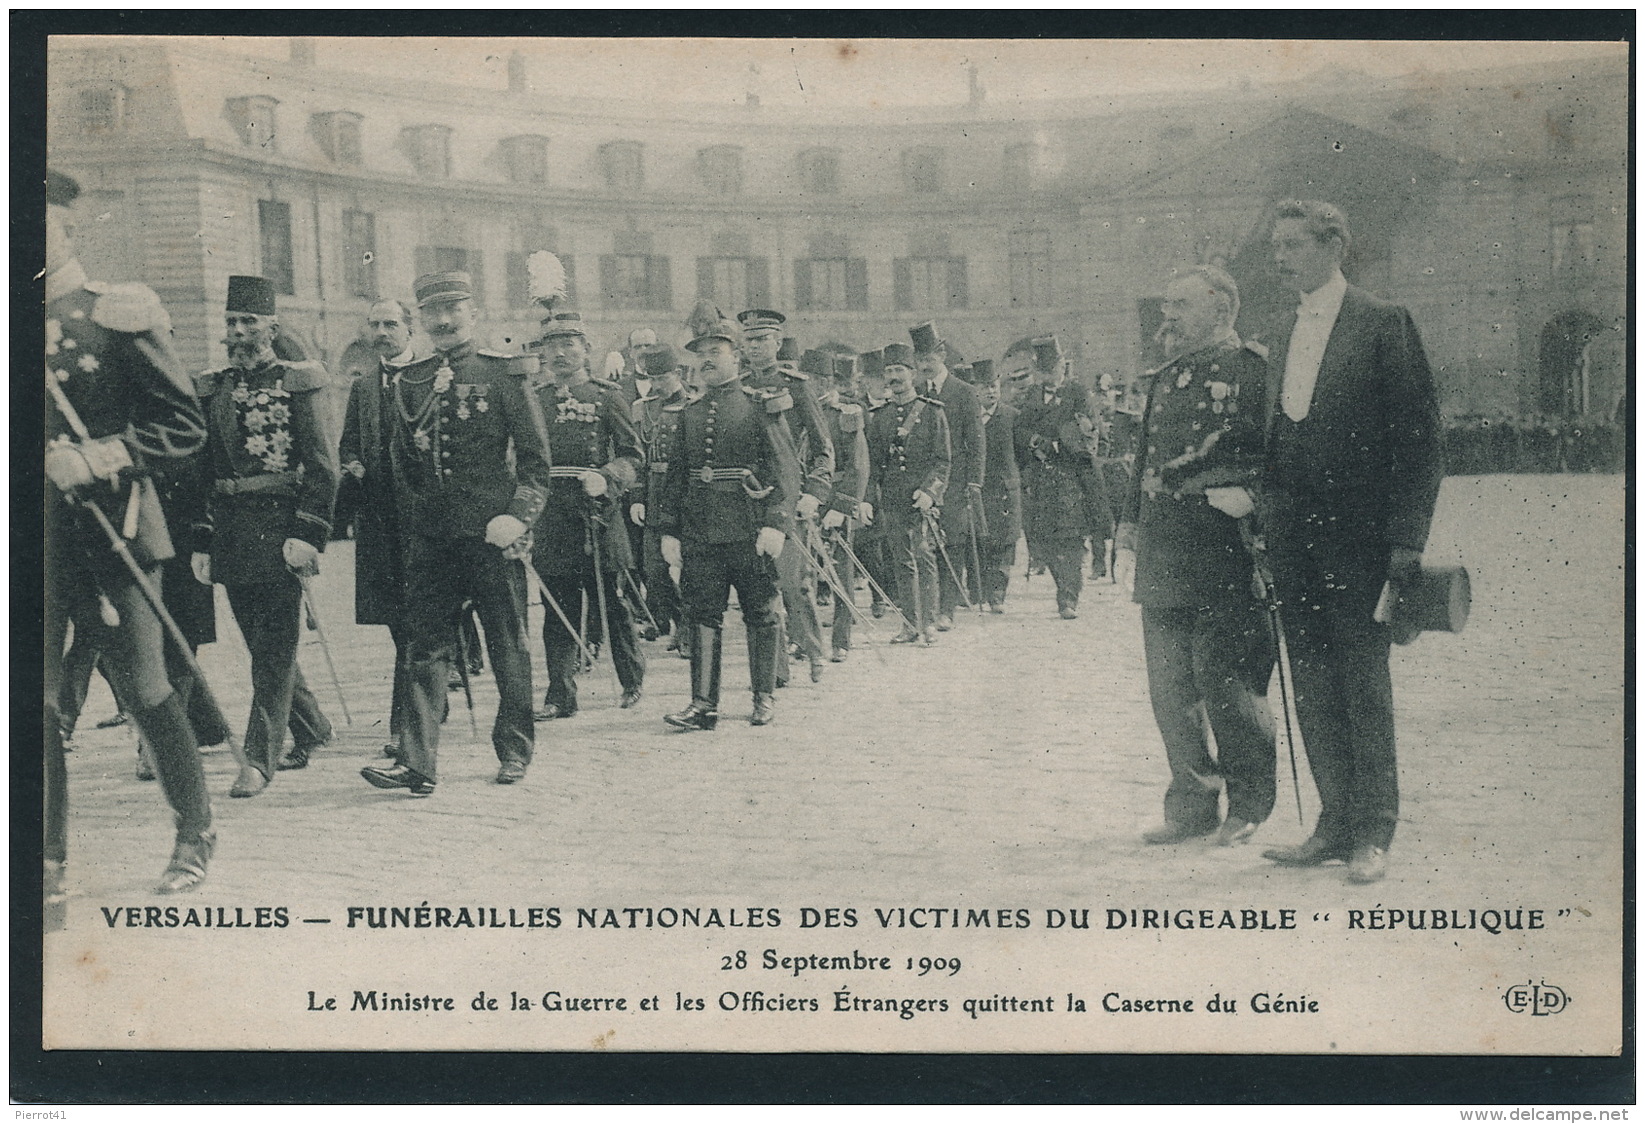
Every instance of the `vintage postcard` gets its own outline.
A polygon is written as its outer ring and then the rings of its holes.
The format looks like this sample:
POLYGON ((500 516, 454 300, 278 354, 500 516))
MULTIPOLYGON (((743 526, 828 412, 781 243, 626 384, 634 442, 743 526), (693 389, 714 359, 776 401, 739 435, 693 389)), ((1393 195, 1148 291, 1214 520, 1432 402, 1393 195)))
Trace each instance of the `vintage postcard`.
POLYGON ((1624 695, 1630 73, 1627 43, 1248 40, 740 40, 52 36, 45 51, 51 226, 46 341, 53 532, 51 698, 67 812, 48 806, 44 1049, 1617 1055, 1624 1047, 1624 695))

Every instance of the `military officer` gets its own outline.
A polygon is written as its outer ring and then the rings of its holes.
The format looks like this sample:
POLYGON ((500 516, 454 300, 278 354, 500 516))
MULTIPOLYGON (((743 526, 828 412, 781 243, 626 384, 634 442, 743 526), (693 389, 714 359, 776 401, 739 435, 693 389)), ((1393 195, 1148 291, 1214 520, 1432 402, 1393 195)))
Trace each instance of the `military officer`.
POLYGON ((753 707, 750 723, 759 727, 772 722, 778 658, 776 565, 792 527, 799 486, 799 464, 781 416, 791 405, 784 390, 774 394, 743 386, 734 325, 710 321, 688 345, 706 393, 693 403, 666 408, 680 414, 677 452, 667 463, 660 502, 649 518, 661 535, 661 549, 667 564, 680 570, 682 594, 696 635, 691 646, 692 701, 685 709, 665 717, 669 725, 681 730, 711 730, 717 725, 721 674, 722 623, 730 588, 735 585, 747 635, 753 707))
MULTIPOLYGON (((325 431, 320 396, 326 384, 314 365, 281 363, 274 352, 275 296, 273 283, 260 276, 230 276, 225 311, 230 367, 200 376, 197 386, 209 430, 206 455, 212 493, 207 515, 195 528, 194 572, 201 584, 222 583, 251 657, 252 702, 244 746, 247 760, 229 793, 235 797, 254 797, 266 787, 280 763, 280 751, 298 683, 296 657, 300 633, 302 579, 318 573, 318 555, 329 539, 337 479, 336 461, 325 431)), ((329 727, 305 686, 303 702, 323 743, 329 727)))
MULTIPOLYGON (((870 611, 876 619, 883 617, 889 605, 882 593, 888 596, 897 584, 885 544, 883 527, 869 519, 855 528, 851 544, 870 582, 870 611)), ((865 439, 867 414, 890 399, 885 384, 882 351, 877 349, 857 355, 861 401, 865 411, 865 439)), ((864 515, 877 508, 879 503, 876 485, 871 476, 864 495, 864 515)))
POLYGON ((375 301, 368 311, 369 339, 377 361, 373 370, 360 374, 351 388, 345 412, 339 455, 345 478, 355 480, 359 496, 355 533, 355 621, 360 624, 388 626, 395 648, 387 756, 396 756, 408 696, 406 636, 403 626, 404 582, 399 532, 396 520, 392 477, 386 458, 385 432, 393 406, 392 378, 415 359, 411 344, 413 322, 410 310, 397 299, 375 301))
POLYGON ((866 437, 869 450, 870 488, 877 491, 881 504, 873 516, 883 528, 886 543, 897 578, 897 598, 906 624, 892 643, 935 643, 938 597, 933 528, 948 484, 951 461, 948 424, 941 399, 917 394, 918 377, 912 347, 894 343, 882 349, 881 361, 891 398, 870 412, 866 437))
POLYGON ((641 698, 645 668, 626 600, 620 596, 620 576, 631 567, 629 542, 616 501, 634 485, 645 457, 627 405, 615 385, 589 375, 589 344, 578 312, 558 309, 544 319, 538 349, 553 377, 536 388, 547 425, 552 463, 550 499, 534 531, 533 562, 549 593, 567 616, 567 620, 545 605, 544 638, 550 684, 537 721, 574 717, 578 709, 576 674, 582 657, 568 621, 579 617, 585 599, 603 627, 622 690, 621 709, 632 708, 641 698))
POLYGON ((809 350, 801 359, 801 369, 817 380, 821 390, 819 402, 828 421, 836 458, 831 498, 820 522, 831 543, 827 546, 834 573, 844 588, 834 592, 835 605, 831 631, 831 662, 844 662, 851 647, 853 613, 839 598, 853 599, 855 573, 841 541, 847 544, 866 514, 863 508, 868 476, 868 451, 866 441, 866 412, 857 392, 857 364, 855 355, 833 355, 809 350))
POLYGON ((941 400, 949 429, 952 460, 950 482, 953 486, 942 506, 940 524, 943 545, 949 562, 938 567, 939 605, 937 628, 945 632, 953 626, 956 606, 970 599, 955 579, 969 567, 972 554, 972 535, 987 534, 980 521, 980 500, 987 453, 980 406, 972 388, 962 380, 952 377, 947 363, 959 364, 963 361, 939 335, 934 323, 928 322, 909 329, 921 383, 920 393, 941 400))
MULTIPOLYGON (((784 419, 805 473, 803 494, 796 500, 794 534, 802 534, 801 524, 811 524, 829 499, 835 459, 827 422, 809 378, 794 365, 777 361, 783 342, 784 314, 770 309, 749 309, 737 315, 742 332, 742 353, 745 366, 744 385, 774 401, 793 402, 784 419)), ((783 604, 779 609, 779 686, 787 682, 788 639, 796 643, 809 662, 812 681, 820 680, 825 659, 810 570, 805 565, 802 550, 785 551, 776 561, 783 604)))
POLYGON ((670 462, 677 453, 680 417, 690 397, 682 379, 682 364, 679 356, 672 346, 659 345, 647 350, 644 361, 652 391, 634 401, 630 412, 647 458, 647 467, 635 491, 636 499, 630 506, 630 521, 644 530, 641 556, 647 607, 658 628, 671 628, 672 634, 668 650, 679 650, 684 657, 689 655, 690 635, 677 582, 661 555, 660 532, 647 524, 647 515, 661 500, 662 484, 670 462))
POLYGON ((153 292, 140 284, 110 285, 88 281, 67 233, 67 210, 80 190, 70 177, 49 171, 47 182, 45 373, 48 388, 44 459, 46 496, 44 920, 48 928, 61 928, 65 903, 61 885, 67 856, 67 775, 56 707, 66 631, 72 619, 76 631, 101 629, 103 666, 152 752, 162 788, 175 816, 175 848, 155 892, 166 894, 188 890, 204 879, 216 837, 194 729, 166 671, 163 627, 132 573, 113 552, 109 536, 88 509, 94 502, 126 537, 133 558, 152 583, 173 549, 150 472, 200 449, 206 427, 190 384, 170 347, 170 319, 153 292))
POLYGON ((529 550, 528 530, 542 513, 550 485, 548 443, 540 406, 525 381, 537 361, 476 348, 473 341, 477 320, 471 275, 455 271, 423 275, 414 285, 420 320, 437 351, 392 376, 382 456, 391 473, 404 570, 408 697, 399 739, 399 760, 392 768, 366 767, 361 776, 376 787, 425 796, 434 792, 440 731, 455 645, 452 617, 465 599, 472 599, 480 616, 501 700, 491 737, 500 764, 498 783, 514 783, 530 762, 534 745, 530 659, 526 645, 526 591, 522 559, 529 550))
POLYGON ((971 375, 982 411, 987 450, 981 501, 986 531, 979 543, 982 594, 994 614, 1003 613, 1010 573, 1016 557, 1016 544, 1022 533, 1020 469, 1016 457, 1016 422, 1020 411, 1001 401, 1001 386, 990 359, 978 359, 972 364, 971 375))
POLYGON ((1252 592, 1252 561, 1242 537, 1239 502, 1262 468, 1266 364, 1242 345, 1233 328, 1240 304, 1234 280, 1216 266, 1200 266, 1184 272, 1166 285, 1159 336, 1170 360, 1153 373, 1143 420, 1137 479, 1124 502, 1116 552, 1116 572, 1140 606, 1151 700, 1171 771, 1162 825, 1144 834, 1146 843, 1168 844, 1211 833, 1220 847, 1246 841, 1267 818, 1275 802, 1275 732, 1265 693, 1275 659, 1264 607, 1252 592), (1227 817, 1219 816, 1219 788, 1227 791, 1227 817), (1215 738, 1216 760, 1207 746, 1206 720, 1215 738))
POLYGON ((1018 445, 1026 504, 1025 524, 1031 558, 1048 565, 1056 585, 1059 616, 1075 620, 1084 581, 1082 563, 1085 537, 1091 535, 1099 547, 1106 537, 1107 501, 1091 455, 1090 441, 1096 425, 1096 412, 1085 387, 1070 378, 1055 335, 1034 340, 1036 382, 1019 401, 1018 445))

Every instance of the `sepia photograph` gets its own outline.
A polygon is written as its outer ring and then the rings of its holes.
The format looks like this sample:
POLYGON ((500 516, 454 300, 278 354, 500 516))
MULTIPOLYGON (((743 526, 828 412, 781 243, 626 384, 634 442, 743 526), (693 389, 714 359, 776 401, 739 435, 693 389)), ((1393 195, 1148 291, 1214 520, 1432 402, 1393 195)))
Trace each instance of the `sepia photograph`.
POLYGON ((1632 43, 1621 40, 471 37, 50 34, 44 44, 44 258, 19 264, 44 291, 44 664, 39 1047, 43 1050, 1618 1056, 1631 1047, 1628 714, 1632 43))

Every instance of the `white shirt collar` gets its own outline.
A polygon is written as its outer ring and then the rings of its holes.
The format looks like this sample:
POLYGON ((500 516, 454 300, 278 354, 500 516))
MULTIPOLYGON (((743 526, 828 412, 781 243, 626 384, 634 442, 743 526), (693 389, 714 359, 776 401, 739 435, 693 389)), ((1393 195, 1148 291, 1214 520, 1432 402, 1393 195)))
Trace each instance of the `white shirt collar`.
POLYGON ((940 374, 931 378, 930 381, 932 387, 933 393, 940 393, 949 373, 945 367, 940 374))
POLYGON ((1331 314, 1340 309, 1347 287, 1347 282, 1340 269, 1336 269, 1329 280, 1312 292, 1300 294, 1299 314, 1322 315, 1331 314))

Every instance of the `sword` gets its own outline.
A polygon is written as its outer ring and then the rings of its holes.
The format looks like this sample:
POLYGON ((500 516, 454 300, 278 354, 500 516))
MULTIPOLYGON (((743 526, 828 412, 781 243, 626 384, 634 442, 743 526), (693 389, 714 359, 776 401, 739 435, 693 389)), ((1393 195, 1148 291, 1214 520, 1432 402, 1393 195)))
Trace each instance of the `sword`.
POLYGON ((455 639, 456 664, 459 678, 463 689, 472 733, 478 738, 479 732, 474 711, 474 704, 468 667, 465 632, 461 616, 453 623, 455 639))
POLYGON ((937 551, 941 556, 950 575, 953 579, 965 608, 971 608, 972 604, 965 590, 965 586, 952 562, 945 545, 944 538, 933 514, 928 510, 924 517, 926 529, 936 531, 932 537, 937 551))
POLYGON ((569 618, 528 559, 521 558, 525 571, 546 605, 553 611, 574 639, 585 658, 591 666, 593 662, 593 655, 580 632, 573 626, 569 618))
MULTIPOLYGON (((109 539, 111 547, 126 566, 146 601, 178 648, 185 666, 193 677, 206 702, 216 713, 220 723, 227 734, 227 740, 237 765, 242 770, 252 767, 226 719, 216 698, 182 631, 164 605, 162 598, 132 554, 128 545, 98 504, 87 499, 81 506, 90 511, 109 539)), ((88 430, 48 367, 46 381, 47 387, 66 421, 82 440, 91 440, 88 430)))
POLYGON ((608 649, 611 653, 611 666, 619 697, 626 692, 616 669, 616 648, 615 639, 610 627, 609 612, 606 601, 601 548, 602 531, 605 525, 592 511, 585 510, 585 522, 594 569, 595 589, 603 635, 608 649))
POLYGON ((836 541, 856 569, 861 572, 872 590, 878 595, 882 602, 890 606, 910 629, 913 626, 896 602, 874 578, 845 537, 841 536, 836 541))
POLYGON ((1276 671, 1281 693, 1282 711, 1295 798, 1300 826, 1306 826, 1300 796, 1300 786, 1291 716, 1290 692, 1288 685, 1288 651, 1280 608, 1271 573, 1267 566, 1265 548, 1253 533, 1248 516, 1239 520, 1239 527, 1242 540, 1253 561, 1253 578, 1266 608, 1270 632, 1275 648, 1276 671))
POLYGON ((293 571, 301 587, 303 604, 306 612, 308 625, 316 634, 347 725, 352 725, 352 719, 326 636, 318 615, 312 590, 312 576, 305 574, 297 574, 293 571))
MULTIPOLYGON (((820 545, 814 546, 808 541, 798 540, 802 558, 831 589, 838 603, 842 603, 854 618, 866 627, 872 627, 872 623, 852 601, 849 588, 844 582, 820 545)), ((817 533, 814 528, 808 528, 808 535, 817 533)))
POLYGON ((981 498, 979 493, 974 493, 967 489, 969 522, 968 533, 974 579, 976 583, 976 608, 979 614, 985 615, 984 604, 983 575, 980 563, 980 553, 977 528, 981 520, 981 498))

